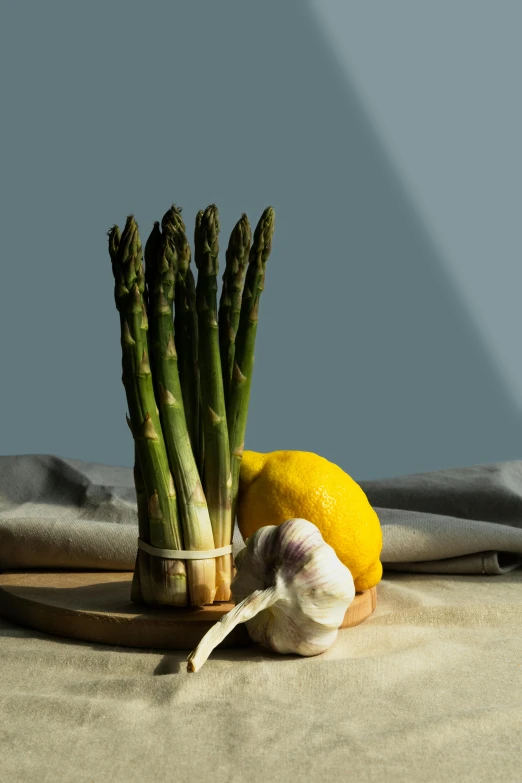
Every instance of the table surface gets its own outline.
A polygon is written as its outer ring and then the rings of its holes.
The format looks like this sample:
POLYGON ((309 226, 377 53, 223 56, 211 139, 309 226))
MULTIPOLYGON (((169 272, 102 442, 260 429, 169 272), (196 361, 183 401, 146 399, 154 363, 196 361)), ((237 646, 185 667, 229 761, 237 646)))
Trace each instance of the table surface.
POLYGON ((102 781, 129 783, 179 779, 206 781, 294 781, 320 779, 322 783, 341 780, 374 781, 522 781, 522 570, 499 576, 443 576, 386 573, 378 588, 377 610, 363 624, 341 631, 331 649, 317 657, 281 656, 257 646, 216 652, 198 673, 186 673, 186 652, 153 652, 66 641, 22 628, 0 617, 0 742, 0 779, 23 783, 95 783, 102 781))

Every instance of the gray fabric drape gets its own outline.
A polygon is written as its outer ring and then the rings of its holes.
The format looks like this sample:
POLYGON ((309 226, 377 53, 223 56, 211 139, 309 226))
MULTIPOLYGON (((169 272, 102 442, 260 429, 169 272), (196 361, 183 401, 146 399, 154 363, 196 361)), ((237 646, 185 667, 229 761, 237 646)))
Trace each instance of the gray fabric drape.
MULTIPOLYGON (((382 560, 385 570, 446 574, 502 574, 522 565, 522 461, 512 461, 376 480, 359 482, 379 516, 383 532, 382 560)), ((137 535, 136 500, 132 469, 63 458, 50 455, 0 456, 0 570, 43 567, 129 570, 134 567, 137 535)), ((244 543, 236 528, 233 545, 235 553, 244 543)))

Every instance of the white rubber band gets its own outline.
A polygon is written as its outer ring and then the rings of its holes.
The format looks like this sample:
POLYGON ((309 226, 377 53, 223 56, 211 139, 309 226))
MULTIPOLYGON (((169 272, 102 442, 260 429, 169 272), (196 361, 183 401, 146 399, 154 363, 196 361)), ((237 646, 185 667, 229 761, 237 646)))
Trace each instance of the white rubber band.
POLYGON ((168 559, 194 560, 214 558, 232 553, 232 545, 227 545, 216 549, 203 551, 189 550, 171 550, 154 547, 150 545, 138 538, 138 547, 151 555, 168 559))

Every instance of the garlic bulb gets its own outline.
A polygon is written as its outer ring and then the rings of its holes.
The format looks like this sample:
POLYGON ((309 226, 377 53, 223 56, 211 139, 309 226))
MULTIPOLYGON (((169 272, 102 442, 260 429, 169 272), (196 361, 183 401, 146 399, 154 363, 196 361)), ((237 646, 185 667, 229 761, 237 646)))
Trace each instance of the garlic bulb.
POLYGON ((197 671, 215 648, 238 623, 245 622, 250 636, 254 641, 281 653, 297 653, 304 656, 312 656, 327 650, 334 641, 347 609, 355 597, 354 582, 350 571, 338 558, 333 548, 325 542, 318 528, 308 520, 296 518, 277 526, 266 526, 259 529, 246 541, 246 546, 237 555, 235 561, 237 572, 230 587, 237 606, 219 620, 205 635, 198 646, 188 657, 188 671, 197 671))

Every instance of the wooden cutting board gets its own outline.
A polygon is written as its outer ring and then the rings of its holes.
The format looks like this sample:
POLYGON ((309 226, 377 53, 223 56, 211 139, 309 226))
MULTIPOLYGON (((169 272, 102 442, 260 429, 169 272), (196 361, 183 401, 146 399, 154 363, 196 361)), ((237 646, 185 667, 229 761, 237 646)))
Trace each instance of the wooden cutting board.
MULTIPOLYGON (((222 603, 200 608, 164 608, 140 607, 130 601, 132 572, 82 571, 72 572, 35 570, 27 572, 5 572, 0 575, 0 614, 14 622, 52 635, 108 645, 152 649, 193 650, 207 631, 223 614, 233 608, 234 603, 222 603)), ((341 629, 355 626, 371 615, 376 606, 376 587, 356 595, 345 616, 341 629)), ((243 624, 239 624, 219 647, 239 647, 253 644, 243 624)))

